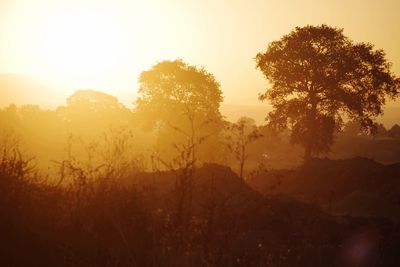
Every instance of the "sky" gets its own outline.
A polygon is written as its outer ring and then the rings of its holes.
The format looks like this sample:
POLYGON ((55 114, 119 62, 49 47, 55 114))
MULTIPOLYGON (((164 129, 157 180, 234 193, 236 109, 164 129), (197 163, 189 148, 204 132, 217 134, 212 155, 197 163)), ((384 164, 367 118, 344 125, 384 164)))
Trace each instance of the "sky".
MULTIPOLYGON (((49 87, 53 96, 43 102, 49 106, 62 104, 74 90, 92 88, 112 94, 128 105, 134 101, 138 87, 137 80, 140 72, 163 60, 179 58, 192 65, 203 66, 219 80, 227 104, 246 105, 261 105, 257 95, 268 87, 260 71, 255 69, 255 55, 265 50, 269 42, 279 39, 297 26, 326 24, 344 29, 345 35, 358 42, 369 42, 386 51, 388 60, 393 63, 393 71, 400 76, 400 0, 350 0, 346 1, 338 0, 315 1, 307 0, 178 0, 106 1, 72 0, 68 1, 46 0, 0 0, 0 73, 28 74, 37 77, 49 87)), ((32 89, 32 96, 40 94, 39 89, 32 89)), ((400 105, 398 101, 389 105, 400 105)))

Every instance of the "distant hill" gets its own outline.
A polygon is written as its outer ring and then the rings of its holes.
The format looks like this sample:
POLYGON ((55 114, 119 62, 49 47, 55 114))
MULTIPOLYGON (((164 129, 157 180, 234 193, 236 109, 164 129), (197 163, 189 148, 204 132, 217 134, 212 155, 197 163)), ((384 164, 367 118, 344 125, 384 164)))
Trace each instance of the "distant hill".
MULTIPOLYGON (((270 105, 266 103, 262 105, 246 105, 224 104, 224 102, 221 106, 221 113, 225 116, 228 121, 235 122, 241 117, 246 116, 254 119, 259 126, 265 123, 265 119, 267 115, 272 109, 270 105)), ((395 103, 388 104, 385 108, 384 115, 378 118, 377 121, 384 124, 387 129, 390 129, 395 123, 400 124, 400 100, 395 103)))
POLYGON ((64 102, 65 100, 60 99, 60 95, 55 91, 55 88, 51 88, 50 84, 39 80, 39 79, 29 75, 17 74, 0 74, 0 107, 4 107, 11 104, 20 105, 24 105, 28 104, 39 105, 46 108, 50 107, 54 107, 58 104, 64 102))

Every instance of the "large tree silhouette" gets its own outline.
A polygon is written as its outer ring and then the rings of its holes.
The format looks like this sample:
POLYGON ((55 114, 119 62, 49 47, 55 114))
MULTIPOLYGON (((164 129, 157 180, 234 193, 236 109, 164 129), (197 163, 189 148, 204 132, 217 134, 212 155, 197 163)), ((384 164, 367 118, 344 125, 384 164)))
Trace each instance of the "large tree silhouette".
POLYGON ((390 70, 391 64, 386 61, 384 50, 374 50, 373 44, 365 43, 355 43, 344 35, 342 29, 322 25, 314 26, 296 27, 294 31, 284 36, 280 40, 270 43, 265 52, 257 54, 256 58, 257 68, 261 70, 269 82, 271 87, 264 93, 259 96, 260 100, 267 100, 272 103, 273 111, 269 113, 267 119, 268 123, 279 129, 289 128, 292 132, 291 137, 293 143, 301 144, 305 149, 305 160, 318 154, 328 152, 333 143, 335 130, 341 130, 345 119, 357 120, 365 130, 374 131, 373 119, 384 112, 382 108, 385 103, 385 97, 394 97, 398 94, 399 80, 390 70))

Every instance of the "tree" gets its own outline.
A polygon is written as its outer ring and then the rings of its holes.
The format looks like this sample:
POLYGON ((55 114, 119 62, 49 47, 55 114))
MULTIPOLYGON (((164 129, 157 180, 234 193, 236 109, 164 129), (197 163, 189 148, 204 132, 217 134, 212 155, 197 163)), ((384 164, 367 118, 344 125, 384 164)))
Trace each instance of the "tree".
POLYGON ((102 92, 88 89, 84 90, 79 90, 67 98, 67 108, 72 112, 84 114, 99 115, 104 115, 110 112, 117 112, 122 110, 127 111, 125 107, 120 103, 116 97, 107 94, 102 92))
POLYGON ((255 141, 262 136, 253 118, 242 117, 235 123, 231 124, 228 128, 229 133, 228 140, 228 147, 230 151, 234 154, 236 159, 239 163, 239 176, 242 180, 244 177, 244 170, 245 164, 249 156, 247 149, 249 144, 255 141))
POLYGON ((117 127, 129 125, 131 118, 131 112, 124 105, 120 103, 116 97, 109 95, 105 93, 93 90, 79 90, 67 98, 67 105, 64 107, 60 107, 56 110, 59 115, 67 124, 70 131, 86 137, 96 137, 108 128, 112 126, 117 127))
POLYGON ((161 152, 170 151, 171 141, 176 150, 177 154, 172 156, 172 160, 164 160, 158 154, 158 159, 165 167, 173 172, 176 178, 174 186, 174 210, 172 218, 174 229, 177 229, 175 239, 180 248, 188 238, 188 230, 192 216, 193 180, 196 163, 198 159, 198 146, 209 136, 217 133, 222 123, 222 117, 219 111, 219 107, 222 100, 222 93, 217 82, 212 74, 208 73, 205 69, 191 66, 179 60, 173 61, 164 61, 155 65, 150 69, 141 73, 139 79, 140 87, 138 91, 139 95, 136 105, 135 115, 138 122, 143 123, 149 128, 157 131, 159 141, 158 146, 167 145, 167 147, 161 147, 161 152))
POLYGON ((140 87, 138 91, 139 95, 136 105, 136 115, 139 122, 146 123, 149 128, 155 129, 166 134, 168 141, 172 140, 186 142, 188 147, 191 151, 191 159, 195 158, 198 143, 208 136, 217 133, 221 127, 222 117, 219 111, 219 107, 222 100, 222 93, 217 82, 212 74, 208 73, 204 68, 198 68, 187 64, 180 60, 173 61, 164 61, 155 65, 149 70, 142 72, 139 78, 140 87))
POLYGON ((268 100, 272 103, 273 109, 268 115, 267 119, 269 124, 279 129, 291 128, 291 141, 305 147, 305 160, 318 154, 328 152, 334 140, 333 135, 336 130, 341 130, 346 119, 358 120, 365 131, 374 131, 373 119, 382 113, 386 97, 394 98, 399 92, 399 79, 390 71, 391 65, 385 58, 384 50, 374 50, 373 44, 365 43, 355 43, 345 36, 342 29, 322 25, 314 26, 296 27, 294 31, 269 44, 266 52, 257 54, 256 58, 257 68, 261 70, 272 87, 259 97, 260 100, 268 100))

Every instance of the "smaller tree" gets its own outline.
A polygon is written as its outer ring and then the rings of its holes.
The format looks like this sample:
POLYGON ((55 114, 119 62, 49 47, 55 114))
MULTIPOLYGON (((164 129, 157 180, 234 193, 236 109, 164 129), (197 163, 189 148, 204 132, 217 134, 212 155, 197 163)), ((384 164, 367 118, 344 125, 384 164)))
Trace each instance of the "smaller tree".
POLYGON ((376 129, 373 136, 375 138, 382 138, 387 137, 387 130, 383 124, 381 123, 376 123, 375 129, 376 129))
POLYGON ((111 95, 98 91, 87 89, 84 90, 79 90, 67 98, 67 107, 71 113, 91 113, 91 115, 95 114, 104 115, 107 113, 114 111, 117 112, 126 108, 119 102, 117 98, 111 95))
POLYGON ((245 164, 249 156, 247 149, 248 145, 263 136, 260 132, 253 119, 245 117, 241 117, 237 122, 232 124, 228 126, 228 147, 231 152, 234 153, 236 159, 239 163, 239 175, 242 180, 244 177, 244 170, 245 164))
POLYGON ((67 98, 67 106, 59 107, 57 110, 58 115, 65 121, 68 126, 70 131, 83 137, 87 136, 92 137, 98 137, 99 133, 104 131, 111 126, 115 127, 126 126, 130 123, 132 112, 119 102, 117 98, 105 93, 93 90, 79 90, 67 98))

